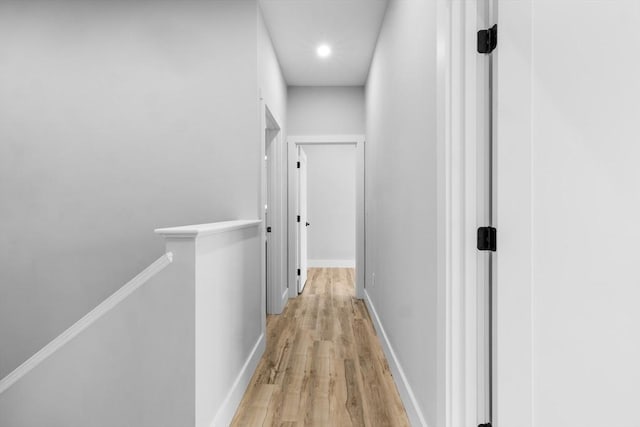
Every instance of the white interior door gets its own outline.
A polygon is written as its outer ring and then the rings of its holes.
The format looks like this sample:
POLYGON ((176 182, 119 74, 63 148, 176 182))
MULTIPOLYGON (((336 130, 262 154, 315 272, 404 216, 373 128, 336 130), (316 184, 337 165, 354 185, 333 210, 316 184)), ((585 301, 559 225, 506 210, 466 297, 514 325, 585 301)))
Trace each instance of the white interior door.
POLYGON ((638 272, 640 253, 640 2, 636 0, 589 1, 579 0, 500 0, 498 9, 496 182, 498 246, 496 266, 496 412, 494 427, 640 426, 640 308, 640 276, 638 272))
POLYGON ((299 176, 299 184, 298 189, 299 193, 298 202, 299 222, 298 220, 299 252, 298 263, 300 271, 298 286, 298 291, 301 293, 306 285, 308 264, 308 253, 307 230, 308 225, 307 206, 307 157, 302 147, 299 147, 299 158, 300 166, 298 170, 299 176))

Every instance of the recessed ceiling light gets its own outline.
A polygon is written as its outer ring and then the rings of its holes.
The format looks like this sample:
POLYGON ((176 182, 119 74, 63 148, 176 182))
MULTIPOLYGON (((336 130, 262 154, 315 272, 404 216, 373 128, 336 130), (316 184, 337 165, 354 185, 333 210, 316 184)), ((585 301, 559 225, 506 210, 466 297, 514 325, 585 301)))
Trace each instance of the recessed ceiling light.
POLYGON ((326 44, 322 44, 317 47, 317 55, 322 58, 325 58, 330 56, 332 52, 331 47, 326 44))

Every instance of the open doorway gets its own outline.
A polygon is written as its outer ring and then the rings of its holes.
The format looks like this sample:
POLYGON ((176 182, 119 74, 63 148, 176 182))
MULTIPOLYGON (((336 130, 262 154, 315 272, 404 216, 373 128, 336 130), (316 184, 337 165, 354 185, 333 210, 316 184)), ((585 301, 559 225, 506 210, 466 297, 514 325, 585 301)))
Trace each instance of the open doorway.
POLYGON ((288 138, 289 193, 289 296, 293 298, 303 291, 310 271, 325 268, 355 268, 355 297, 363 299, 364 293, 364 137, 359 135, 342 136, 309 136, 288 138))

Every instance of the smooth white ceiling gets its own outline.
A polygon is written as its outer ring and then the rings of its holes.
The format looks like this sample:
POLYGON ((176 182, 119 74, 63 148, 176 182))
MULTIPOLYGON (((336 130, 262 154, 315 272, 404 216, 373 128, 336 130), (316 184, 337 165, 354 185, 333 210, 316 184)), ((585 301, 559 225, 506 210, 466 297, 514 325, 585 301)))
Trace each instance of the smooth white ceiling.
POLYGON ((367 77, 378 34, 386 8, 387 0, 260 0, 266 24, 270 34, 285 78, 288 84, 294 86, 327 86, 364 85, 367 77), (316 47, 322 43, 330 44, 333 54, 328 58, 319 58, 316 54, 316 47))

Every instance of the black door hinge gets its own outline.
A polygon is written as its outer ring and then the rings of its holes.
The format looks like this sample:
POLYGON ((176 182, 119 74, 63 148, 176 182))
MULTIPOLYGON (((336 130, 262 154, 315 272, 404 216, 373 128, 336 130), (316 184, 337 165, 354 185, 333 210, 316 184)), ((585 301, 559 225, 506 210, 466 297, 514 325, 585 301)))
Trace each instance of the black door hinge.
POLYGON ((269 226, 266 228, 266 232, 268 233, 271 233, 272 229, 271 226, 269 226))
POLYGON ((298 160, 297 164, 297 168, 300 168, 300 163, 298 160))
POLYGON ((479 227, 477 231, 477 249, 483 251, 491 251, 495 252, 497 248, 497 232, 496 228, 492 227, 479 227))
POLYGON ((297 269, 297 275, 300 276, 301 274, 301 269, 297 269))
POLYGON ((297 217, 297 222, 299 223, 301 220, 301 218, 299 214, 297 217))
POLYGON ((488 29, 478 31, 477 36, 477 47, 478 53, 488 54, 492 52, 497 46, 497 24, 488 29))

